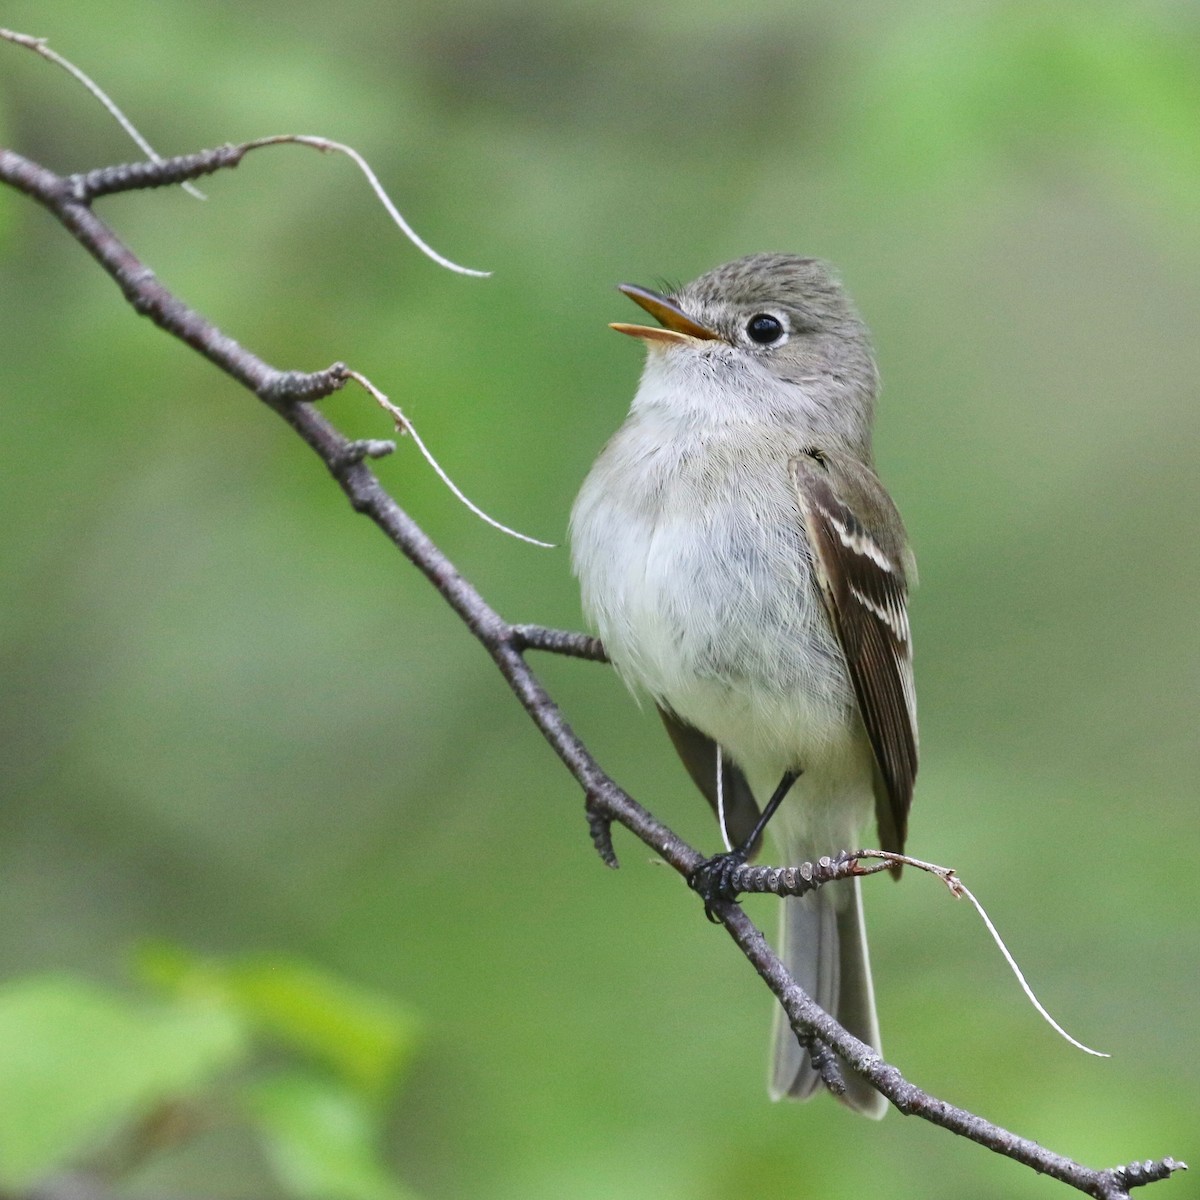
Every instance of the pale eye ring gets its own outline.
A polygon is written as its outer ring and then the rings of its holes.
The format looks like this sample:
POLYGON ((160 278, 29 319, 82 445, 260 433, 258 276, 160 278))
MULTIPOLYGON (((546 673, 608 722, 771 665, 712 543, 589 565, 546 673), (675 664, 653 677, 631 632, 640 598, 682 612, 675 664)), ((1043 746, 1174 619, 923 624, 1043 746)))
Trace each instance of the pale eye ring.
POLYGON ((745 330, 747 337, 753 342, 762 346, 767 346, 775 344, 783 340, 786 335, 787 331, 782 321, 773 314, 763 312, 754 315, 746 323, 745 330))

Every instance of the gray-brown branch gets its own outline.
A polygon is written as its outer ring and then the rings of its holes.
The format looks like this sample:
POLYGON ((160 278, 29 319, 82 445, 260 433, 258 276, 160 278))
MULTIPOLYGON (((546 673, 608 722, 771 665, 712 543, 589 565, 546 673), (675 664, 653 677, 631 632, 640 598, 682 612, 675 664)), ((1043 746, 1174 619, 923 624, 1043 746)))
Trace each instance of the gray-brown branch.
MULTIPOLYGON (((188 345, 245 386, 285 420, 322 461, 356 511, 368 517, 425 576, 491 656, 521 705, 583 790, 592 837, 605 860, 615 867, 609 828, 614 822, 625 828, 686 879, 704 858, 627 794, 605 773, 573 730, 525 659, 530 648, 596 661, 606 659, 599 641, 581 635, 506 622, 483 598, 388 493, 364 461, 387 451, 387 443, 350 442, 312 404, 345 385, 348 369, 339 362, 315 374, 278 370, 250 352, 168 291, 90 208, 94 198, 137 188, 164 186, 237 165, 254 143, 154 162, 108 167, 80 175, 62 177, 8 149, 0 148, 0 179, 42 205, 101 264, 136 311, 188 345)), ((865 1077, 902 1113, 916 1115, 1101 1200, 1128 1200, 1130 1189, 1166 1178, 1185 1164, 1166 1158, 1102 1170, 1092 1169, 924 1092, 816 1005, 792 979, 759 930, 736 903, 716 902, 711 906, 739 948, 782 1005, 799 1037, 822 1053, 825 1046, 847 1067, 865 1077)), ((793 874, 774 879, 775 891, 820 885, 820 881, 793 874)), ((840 1071, 831 1063, 826 1077, 835 1087, 840 1071)), ((746 881, 762 883, 766 877, 749 874, 746 881)))

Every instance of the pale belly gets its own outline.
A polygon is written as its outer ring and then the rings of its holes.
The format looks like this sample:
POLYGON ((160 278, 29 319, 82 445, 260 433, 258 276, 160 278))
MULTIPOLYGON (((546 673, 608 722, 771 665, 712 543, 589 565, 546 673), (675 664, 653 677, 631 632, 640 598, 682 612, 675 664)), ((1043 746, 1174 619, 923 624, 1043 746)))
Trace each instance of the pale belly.
POLYGON ((737 466, 715 479, 710 464, 698 482, 686 465, 660 479, 652 495, 632 484, 616 487, 609 471, 598 483, 589 477, 572 516, 574 556, 586 611, 625 681, 713 738, 733 759, 755 774, 777 773, 839 759, 865 739, 845 664, 811 575, 810 557, 783 460, 774 470, 743 473, 737 466))

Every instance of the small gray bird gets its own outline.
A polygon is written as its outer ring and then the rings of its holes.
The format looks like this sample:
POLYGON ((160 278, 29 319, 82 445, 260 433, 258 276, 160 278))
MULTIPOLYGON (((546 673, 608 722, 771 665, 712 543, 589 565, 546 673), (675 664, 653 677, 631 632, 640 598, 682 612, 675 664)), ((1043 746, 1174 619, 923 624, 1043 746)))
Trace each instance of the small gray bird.
MULTIPOLYGON (((916 573, 900 516, 873 470, 871 432, 878 377, 867 330, 826 264, 786 254, 757 254, 719 267, 668 296, 627 284, 619 289, 655 318, 658 326, 612 325, 646 343, 647 362, 629 416, 598 457, 576 500, 571 517, 572 556, 586 614, 626 683, 654 700, 682 762, 715 811, 729 855, 712 861, 719 866, 746 860, 770 815, 781 862, 792 865, 856 846, 873 811, 883 849, 902 851, 917 765, 917 732, 906 592, 916 573)), ((880 1045, 858 881, 850 880, 783 902, 782 957, 804 990, 862 1041, 880 1045)), ((770 1094, 807 1099, 822 1081, 778 1010, 770 1094)), ((887 1102, 863 1080, 848 1072, 845 1103, 868 1116, 882 1117, 887 1102)))

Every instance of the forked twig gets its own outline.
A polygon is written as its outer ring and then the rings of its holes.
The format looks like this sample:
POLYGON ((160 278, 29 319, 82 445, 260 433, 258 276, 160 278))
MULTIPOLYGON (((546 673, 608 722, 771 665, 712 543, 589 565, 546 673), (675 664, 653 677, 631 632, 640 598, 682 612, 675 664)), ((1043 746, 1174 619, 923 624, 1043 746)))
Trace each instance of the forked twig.
MULTIPOLYGON (((0 27, 0 40, 6 40, 32 51, 65 71, 90 93, 113 118, 151 162, 160 164, 164 161, 124 112, 100 86, 74 63, 50 49, 47 39, 20 33, 0 27)), ((184 181, 181 186, 194 197, 202 200, 207 198, 189 182, 184 181)))

